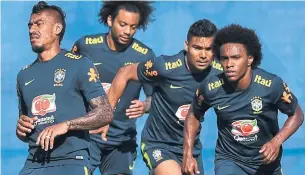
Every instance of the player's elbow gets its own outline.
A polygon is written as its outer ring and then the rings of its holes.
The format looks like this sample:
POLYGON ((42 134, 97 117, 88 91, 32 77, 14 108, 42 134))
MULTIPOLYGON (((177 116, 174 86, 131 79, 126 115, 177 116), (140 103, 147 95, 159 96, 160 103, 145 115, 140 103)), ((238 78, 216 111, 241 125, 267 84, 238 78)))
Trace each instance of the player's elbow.
POLYGON ((134 64, 132 65, 128 65, 120 68, 118 72, 117 77, 122 81, 128 82, 130 80, 138 80, 137 75, 137 68, 138 64, 134 64))
POLYGON ((304 114, 302 110, 298 104, 296 111, 294 115, 295 116, 297 120, 297 123, 300 127, 303 123, 304 121, 304 114))
POLYGON ((300 118, 300 126, 303 124, 304 120, 304 113, 302 111, 299 118, 300 118))

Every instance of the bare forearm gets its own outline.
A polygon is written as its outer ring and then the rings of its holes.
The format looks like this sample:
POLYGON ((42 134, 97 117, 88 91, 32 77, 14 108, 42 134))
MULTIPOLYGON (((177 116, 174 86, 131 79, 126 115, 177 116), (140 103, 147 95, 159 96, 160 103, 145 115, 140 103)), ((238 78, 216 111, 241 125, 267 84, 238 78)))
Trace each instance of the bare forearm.
POLYGON ((127 66, 121 68, 112 82, 111 88, 110 88, 108 96, 111 107, 114 108, 116 105, 119 99, 123 93, 126 87, 129 80, 138 80, 137 75, 137 68, 138 64, 136 64, 127 66))
POLYGON ((196 118, 192 112, 190 112, 186 118, 185 126, 184 131, 184 144, 183 148, 184 152, 184 156, 188 156, 192 155, 193 148, 195 136, 198 131, 200 123, 198 119, 196 118))
POLYGON ((149 113, 151 105, 151 101, 152 97, 151 96, 147 96, 145 102, 144 101, 145 105, 145 113, 149 113))
POLYGON ((296 132, 298 128, 302 125, 304 119, 304 115, 300 107, 298 105, 296 111, 294 115, 289 117, 286 121, 283 127, 277 135, 273 138, 277 143, 281 144, 287 140, 292 134, 296 132))
POLYGON ((66 123, 69 127, 69 130, 91 130, 99 128, 109 124, 113 119, 113 111, 106 96, 103 96, 92 99, 89 103, 92 109, 92 110, 85 115, 76 119, 70 120, 71 121, 66 121, 66 123))

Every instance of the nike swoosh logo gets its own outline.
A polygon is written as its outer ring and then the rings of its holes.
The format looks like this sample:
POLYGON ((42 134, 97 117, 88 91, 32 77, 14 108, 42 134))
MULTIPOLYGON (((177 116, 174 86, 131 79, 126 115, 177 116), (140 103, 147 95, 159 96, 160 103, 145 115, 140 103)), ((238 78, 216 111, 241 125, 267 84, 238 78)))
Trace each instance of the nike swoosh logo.
POLYGON ((183 86, 175 86, 171 84, 170 87, 170 88, 174 89, 183 88, 183 86))
POLYGON ((135 161, 134 160, 132 165, 129 165, 129 170, 133 171, 131 170, 133 170, 135 165, 135 161))
POLYGON ((35 78, 27 82, 25 82, 25 86, 29 85, 31 83, 35 80, 35 78))
POLYGON ((94 63, 94 66, 101 65, 103 63, 97 62, 99 63, 94 63))
POLYGON ((217 108, 218 110, 222 110, 229 107, 231 105, 227 105, 225 106, 221 106, 223 107, 218 106, 217 108))

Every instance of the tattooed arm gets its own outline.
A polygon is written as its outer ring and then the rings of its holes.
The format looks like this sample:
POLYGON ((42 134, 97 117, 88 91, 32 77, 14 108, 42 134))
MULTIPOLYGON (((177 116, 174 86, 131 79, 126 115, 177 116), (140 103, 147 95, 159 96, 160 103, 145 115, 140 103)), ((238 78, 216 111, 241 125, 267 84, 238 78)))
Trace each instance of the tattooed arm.
POLYGON ((65 134, 70 130, 87 130, 96 129, 104 126, 109 124, 113 119, 113 112, 108 100, 106 96, 99 96, 95 98, 94 98, 89 101, 90 107, 91 105, 92 110, 85 115, 78 118, 60 123, 46 128, 39 134, 36 144, 37 144, 41 145, 42 149, 48 150, 49 148, 52 149, 54 144, 54 138, 61 135, 65 134))
POLYGON ((92 110, 82 117, 68 121, 66 121, 69 130, 91 130, 99 128, 104 126, 112 122, 113 118, 113 112, 108 100, 107 96, 99 96, 89 101, 89 104, 92 109, 92 110))

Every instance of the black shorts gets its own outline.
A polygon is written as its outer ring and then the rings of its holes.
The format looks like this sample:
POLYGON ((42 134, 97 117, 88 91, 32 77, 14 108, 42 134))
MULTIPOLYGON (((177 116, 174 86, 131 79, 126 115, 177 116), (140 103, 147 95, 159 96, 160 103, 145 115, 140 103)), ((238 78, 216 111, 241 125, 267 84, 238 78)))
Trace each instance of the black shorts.
MULTIPOLYGON (((182 165, 183 157, 181 153, 181 155, 171 152, 170 147, 166 148, 163 146, 159 145, 155 143, 149 142, 142 142, 141 145, 141 151, 143 158, 143 159, 150 171, 153 171, 158 165, 164 161, 169 160, 173 160, 177 162, 181 167, 182 165)), ((197 159, 196 160, 198 165, 198 170, 200 171, 200 175, 204 175, 204 172, 202 155, 201 154, 198 156, 193 158, 197 159)))
POLYGON ((71 174, 76 175, 90 175, 89 170, 86 166, 76 165, 59 165, 55 166, 46 167, 38 168, 28 168, 24 167, 20 172, 19 175, 67 175, 71 174))
POLYGON ((119 146, 108 149, 110 148, 104 149, 104 148, 102 144, 91 140, 90 149, 90 165, 91 163, 90 171, 93 175, 94 170, 98 167, 99 167, 101 174, 105 175, 122 174, 126 174, 131 175, 135 165, 135 160, 137 156, 137 152, 136 149, 137 145, 135 141, 127 142, 119 146))
POLYGON ((242 166, 237 164, 230 160, 227 160, 222 159, 215 161, 215 175, 282 175, 282 171, 279 167, 279 169, 275 171, 264 171, 253 168, 251 168, 248 166, 242 166))

